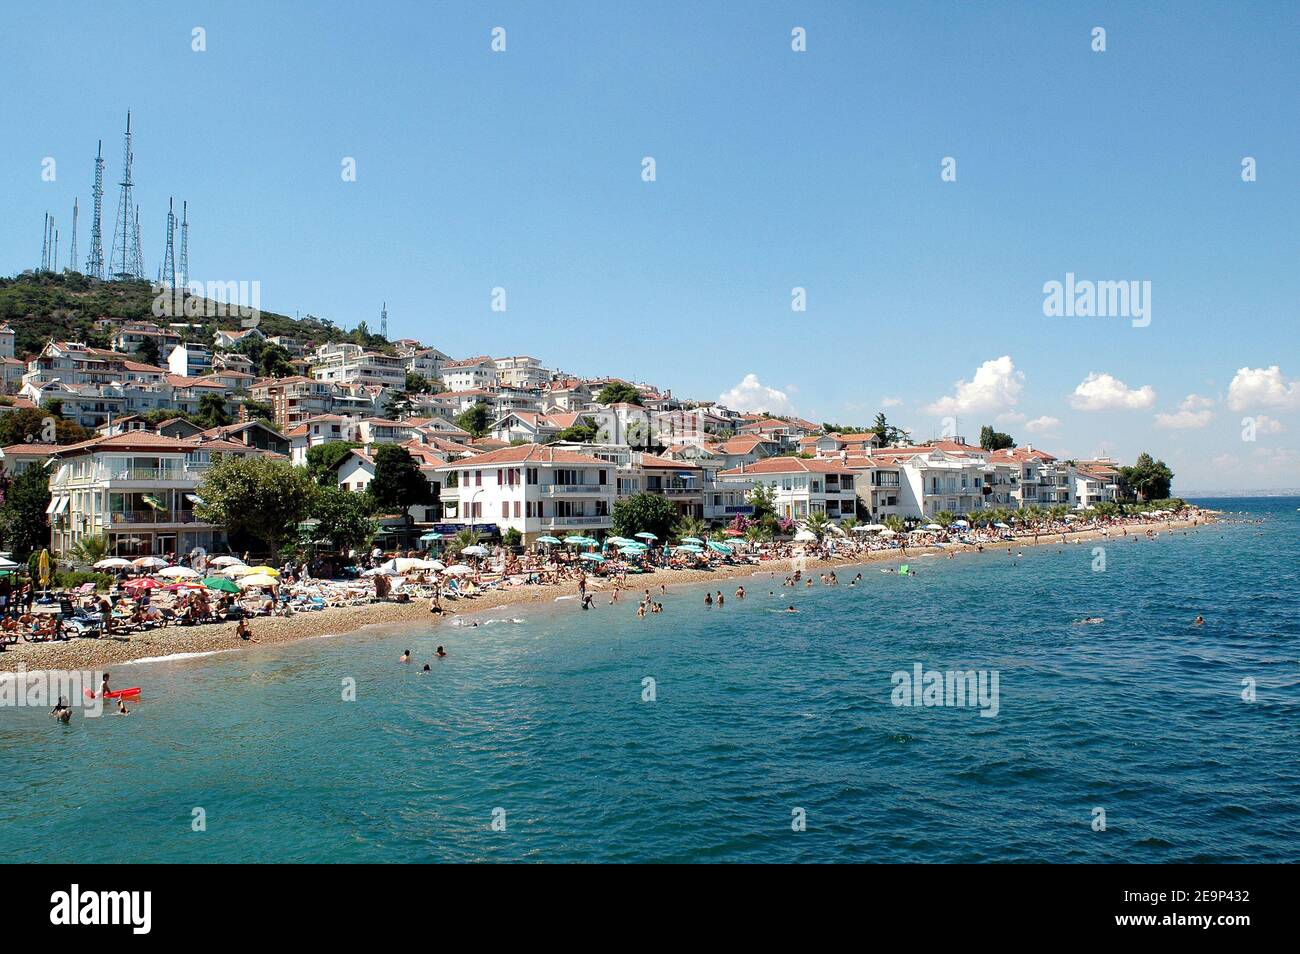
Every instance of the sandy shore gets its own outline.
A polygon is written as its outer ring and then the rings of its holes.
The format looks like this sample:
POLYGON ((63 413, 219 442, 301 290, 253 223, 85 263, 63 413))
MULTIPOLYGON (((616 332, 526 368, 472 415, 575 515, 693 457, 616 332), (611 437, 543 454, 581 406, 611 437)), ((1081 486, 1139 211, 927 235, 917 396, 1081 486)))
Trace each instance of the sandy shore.
MULTIPOLYGON (((68 642, 12 645, 0 654, 0 671, 16 671, 21 664, 28 670, 91 670, 145 658, 246 649, 250 646, 284 643, 306 638, 343 634, 370 626, 431 626, 455 616, 486 611, 517 603, 553 601, 556 597, 577 594, 576 581, 547 585, 524 585, 490 591, 473 600, 443 601, 447 611, 440 617, 430 613, 424 601, 333 608, 286 617, 254 618, 250 623, 257 643, 243 642, 236 637, 236 623, 212 624, 193 627, 173 626, 132 634, 129 639, 75 639, 68 642)), ((651 574, 627 577, 627 591, 631 604, 645 587, 657 591, 660 586, 702 585, 740 578, 783 578, 791 572, 790 560, 772 560, 756 565, 722 566, 710 571, 688 570, 659 570, 651 574)), ((961 559, 978 556, 974 547, 909 548, 906 557, 898 550, 857 553, 829 560, 807 560, 805 573, 882 562, 900 562, 927 554, 957 553, 961 559)), ((1214 520, 1212 515, 1203 513, 1200 519, 1128 526, 1129 538, 1144 539, 1148 526, 1160 533, 1172 530, 1188 530, 1214 520)), ((985 545, 985 552, 1063 544, 1060 533, 1042 535, 1037 545, 1031 537, 985 545)), ((1076 544, 1104 537, 1099 529, 1065 534, 1067 543, 1076 544)), ((591 578, 588 585, 591 592, 611 591, 614 583, 591 578)), ((1111 542, 1124 542, 1120 527, 1110 533, 1111 542)))

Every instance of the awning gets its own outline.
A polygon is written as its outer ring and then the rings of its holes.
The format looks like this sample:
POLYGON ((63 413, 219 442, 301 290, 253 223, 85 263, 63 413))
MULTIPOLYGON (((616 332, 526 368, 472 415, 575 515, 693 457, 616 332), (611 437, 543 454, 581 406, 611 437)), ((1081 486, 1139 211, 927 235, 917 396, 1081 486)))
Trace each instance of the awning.
POLYGON ((53 496, 47 507, 46 514, 51 515, 59 512, 60 504, 66 505, 68 498, 64 496, 53 496))

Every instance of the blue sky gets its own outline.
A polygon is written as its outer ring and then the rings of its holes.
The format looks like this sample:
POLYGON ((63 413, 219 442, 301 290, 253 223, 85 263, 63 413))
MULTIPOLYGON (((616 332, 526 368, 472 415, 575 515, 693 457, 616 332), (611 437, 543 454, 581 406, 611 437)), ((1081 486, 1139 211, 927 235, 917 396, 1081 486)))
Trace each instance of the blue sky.
POLYGON ((1296 94, 1300 86, 1300 6, 1286 3, 1180 4, 769 3, 317 4, 310 15, 283 4, 132 4, 130 17, 99 3, 13 5, 0 38, 0 82, 8 93, 0 149, 0 273, 11 274, 38 262, 42 213, 53 210, 68 233, 74 196, 88 209, 95 140, 104 138, 108 183, 118 180, 124 115, 131 108, 146 270, 158 269, 168 195, 190 201, 193 278, 261 281, 263 307, 374 325, 386 299, 392 336, 416 336, 455 356, 529 352, 555 367, 652 381, 683 395, 714 398, 724 393, 821 421, 867 422, 888 398, 890 418, 928 437, 954 415, 968 437, 984 422, 1066 455, 1157 453, 1178 471, 1177 490, 1300 486, 1300 188, 1296 94), (1043 285, 1073 272, 1082 280, 1152 282, 1150 326, 1117 319, 1043 316, 1043 285), (793 287, 807 289, 807 312, 791 312, 793 287), (957 181, 940 181, 943 157, 957 159, 957 181), (507 289, 507 312, 489 309, 495 286, 507 289), (642 157, 655 157, 657 181, 641 181, 642 157), (506 52, 489 49, 494 26, 506 28, 506 52), (807 52, 791 50, 793 27, 807 29, 807 52), (342 158, 356 158, 357 182, 341 180, 342 158), (1257 160, 1257 182, 1242 182, 1241 160, 1257 160), (1106 28, 1106 52, 1091 50, 1093 27, 1106 28), (41 181, 44 157, 57 159, 57 180, 41 181), (191 50, 192 28, 205 28, 207 51, 191 50), (1256 421, 1255 441, 1242 440, 1242 417, 1256 421))

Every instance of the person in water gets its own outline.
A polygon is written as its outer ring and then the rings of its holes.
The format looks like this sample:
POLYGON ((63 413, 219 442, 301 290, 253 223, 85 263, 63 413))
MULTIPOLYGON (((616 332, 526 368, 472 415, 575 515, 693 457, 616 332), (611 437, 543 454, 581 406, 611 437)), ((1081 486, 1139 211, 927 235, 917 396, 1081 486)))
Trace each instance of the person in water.
POLYGON ((406 664, 411 661, 411 653, 409 649, 404 651, 399 660, 400 663, 406 664))
POLYGON ((116 715, 125 716, 130 714, 130 710, 127 709, 124 703, 123 699, 119 698, 116 715))
POLYGON ((54 717, 64 724, 69 724, 72 712, 70 707, 64 698, 60 697, 58 703, 51 711, 50 715, 54 717))
POLYGON ((431 672, 431 668, 429 664, 425 663, 423 667, 422 673, 427 673, 431 672))
POLYGON ((792 605, 789 605, 786 610, 787 613, 793 613, 797 612, 796 608, 792 605))
POLYGON ((1204 619, 1202 615, 1198 615, 1194 621, 1194 625, 1200 626, 1204 625, 1204 619))
POLYGON ((104 672, 102 679, 100 693, 100 698, 107 698, 108 693, 111 691, 109 682, 110 678, 110 673, 104 672))
POLYGON ((435 655, 439 658, 442 658, 447 656, 443 646, 439 645, 437 648, 435 655))
POLYGON ((735 594, 737 598, 744 598, 745 592, 743 585, 738 587, 736 594, 735 594))
POLYGON ((707 592, 706 593, 704 601, 706 605, 711 606, 713 603, 713 598, 711 593, 707 592))

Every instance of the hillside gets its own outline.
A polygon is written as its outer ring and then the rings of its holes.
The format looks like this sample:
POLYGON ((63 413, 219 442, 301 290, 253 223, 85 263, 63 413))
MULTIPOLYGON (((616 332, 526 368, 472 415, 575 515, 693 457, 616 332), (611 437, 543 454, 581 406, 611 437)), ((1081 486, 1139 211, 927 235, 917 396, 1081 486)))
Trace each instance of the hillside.
MULTIPOLYGON (((13 278, 0 278, 0 323, 7 321, 16 333, 15 352, 19 357, 39 352, 49 338, 81 340, 94 346, 107 347, 107 339, 103 331, 94 329, 94 320, 107 317, 118 323, 135 320, 155 322, 164 326, 168 321, 198 320, 205 324, 204 339, 210 343, 216 328, 239 328, 238 318, 157 318, 152 311, 154 295, 149 282, 99 282, 76 273, 38 274, 27 272, 13 278)), ((391 351, 391 346, 382 338, 359 329, 350 332, 313 317, 298 319, 262 310, 259 328, 266 336, 285 335, 311 342, 351 340, 376 350, 391 351)))

